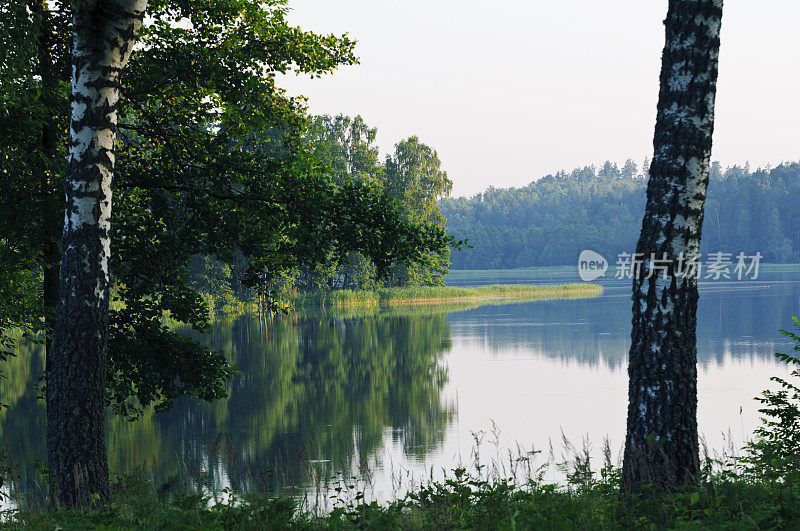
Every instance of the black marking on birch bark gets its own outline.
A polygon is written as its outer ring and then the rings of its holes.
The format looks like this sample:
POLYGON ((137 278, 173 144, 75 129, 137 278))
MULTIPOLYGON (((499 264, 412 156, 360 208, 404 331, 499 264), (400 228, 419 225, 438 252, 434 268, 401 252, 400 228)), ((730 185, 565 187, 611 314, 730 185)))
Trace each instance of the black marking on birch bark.
POLYGON ((119 78, 128 60, 146 8, 146 0, 97 0, 93 2, 76 2, 73 6, 73 87, 71 100, 70 153, 65 179, 66 200, 58 303, 48 372, 47 447, 52 493, 59 503, 71 506, 90 503, 94 493, 104 502, 108 493, 108 469, 105 442, 105 373, 107 349, 109 286, 108 268, 111 201, 111 183, 114 167, 114 146, 119 95, 119 78))
POLYGON ((623 489, 629 491, 649 482, 660 488, 670 488, 693 481, 699 471, 696 378, 696 311, 698 297, 696 279, 676 277, 676 261, 681 253, 691 254, 699 250, 710 158, 717 74, 722 0, 670 0, 665 26, 666 41, 662 56, 658 110, 645 213, 637 249, 648 265, 651 254, 658 258, 667 257, 666 279, 660 271, 648 279, 646 266, 634 277, 632 330, 629 360, 629 400, 623 470, 623 489))

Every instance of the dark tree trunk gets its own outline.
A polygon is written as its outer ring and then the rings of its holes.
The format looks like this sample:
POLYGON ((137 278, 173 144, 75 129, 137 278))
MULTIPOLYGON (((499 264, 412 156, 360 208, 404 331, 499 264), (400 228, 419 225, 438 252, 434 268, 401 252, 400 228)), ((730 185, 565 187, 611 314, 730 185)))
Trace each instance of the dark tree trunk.
POLYGON ((103 502, 108 496, 108 470, 106 449, 104 412, 108 326, 111 186, 114 169, 114 149, 121 74, 128 61, 144 17, 147 0, 73 0, 72 88, 69 157, 65 180, 66 207, 62 240, 62 256, 57 310, 47 376, 47 446, 49 473, 54 496, 59 503, 69 506, 84 505, 96 500, 103 502))
POLYGON ((45 317, 46 341, 46 352, 50 352, 52 341, 52 332, 55 322, 55 314, 58 301, 59 287, 60 251, 58 245, 54 242, 45 242, 43 256, 43 308, 45 317))
POLYGON ((50 207, 54 206, 53 185, 47 169, 54 162, 57 155, 58 134, 56 121, 52 116, 56 114, 58 104, 56 67, 52 50, 55 40, 50 12, 45 0, 35 0, 29 4, 38 24, 38 51, 39 71, 42 81, 42 101, 50 116, 42 124, 42 150, 47 158, 40 180, 41 231, 40 240, 42 247, 43 291, 43 311, 45 320, 46 340, 46 348, 48 352, 51 346, 59 286, 60 251, 58 237, 60 230, 58 215, 54 215, 50 207))
POLYGON ((722 0, 670 0, 665 26, 666 40, 663 52, 653 158, 648 183, 646 208, 636 255, 642 258, 642 268, 634 271, 632 338, 629 359, 629 400, 623 470, 623 490, 630 491, 649 482, 661 490, 692 482, 699 471, 696 380, 696 312, 698 297, 696 277, 686 274, 685 260, 698 255, 711 152, 722 8, 722 0))

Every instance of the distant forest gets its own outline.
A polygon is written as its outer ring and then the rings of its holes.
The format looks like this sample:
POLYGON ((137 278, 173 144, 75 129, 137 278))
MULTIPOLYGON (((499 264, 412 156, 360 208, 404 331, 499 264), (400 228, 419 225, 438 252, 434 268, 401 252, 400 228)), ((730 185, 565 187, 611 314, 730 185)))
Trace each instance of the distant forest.
MULTIPOLYGON (((591 249, 603 254, 612 266, 619 252, 634 252, 644 210, 647 175, 629 159, 623 167, 607 162, 599 169, 593 166, 548 175, 522 188, 497 189, 493 187, 470 198, 445 198, 441 204, 441 211, 446 216, 448 232, 459 238, 467 238, 473 247, 451 254, 452 269, 494 269, 575 264, 581 249, 591 249)), ((785 163, 775 167, 751 171, 749 165, 724 168, 714 161, 710 173, 710 182, 703 226, 701 252, 762 253, 764 262, 787 263, 800 261, 800 163, 785 163)))

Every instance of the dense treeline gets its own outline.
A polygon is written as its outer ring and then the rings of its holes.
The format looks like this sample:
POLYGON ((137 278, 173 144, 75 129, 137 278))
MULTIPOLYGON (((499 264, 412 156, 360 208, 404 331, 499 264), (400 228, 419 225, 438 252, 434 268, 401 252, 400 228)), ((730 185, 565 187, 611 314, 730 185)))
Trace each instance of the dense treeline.
MULTIPOLYGON (((602 254, 613 264, 619 252, 634 252, 645 204, 646 175, 629 159, 623 167, 607 162, 599 169, 593 166, 548 175, 522 188, 497 189, 493 187, 470 198, 448 198, 441 203, 448 231, 457 238, 468 238, 472 247, 452 254, 452 269, 479 269, 561 265, 574 265, 581 250, 592 249, 602 254)), ((800 261, 800 207, 794 198, 800 197, 800 163, 785 163, 775 167, 751 171, 749 166, 724 168, 716 161, 712 167, 700 252, 761 253, 766 262, 784 263, 800 261)))

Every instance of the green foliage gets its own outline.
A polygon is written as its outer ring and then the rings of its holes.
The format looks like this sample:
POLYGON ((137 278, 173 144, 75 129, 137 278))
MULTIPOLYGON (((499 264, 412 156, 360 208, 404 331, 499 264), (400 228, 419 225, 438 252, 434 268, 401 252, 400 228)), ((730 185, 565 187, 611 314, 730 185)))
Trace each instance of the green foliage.
MULTIPOLYGON (((452 182, 441 168, 441 162, 436 151, 421 142, 415 135, 396 144, 394 154, 386 158, 384 184, 388 193, 403 205, 409 220, 424 223, 428 223, 444 228, 445 218, 439 209, 439 200, 449 195, 452 189, 452 182)), ((437 252, 427 254, 415 264, 399 264, 393 269, 390 281, 392 286, 419 285, 444 285, 444 277, 447 273, 450 263, 450 250, 445 248, 437 252)))
POLYGON ((7 511, 4 527, 8 529, 82 529, 89 528, 134 529, 149 528, 186 529, 574 529, 605 529, 722 528, 729 529, 794 528, 800 520, 800 487, 790 484, 780 493, 774 484, 749 482, 717 476, 698 486, 674 493, 627 497, 619 495, 618 473, 608 470, 586 487, 561 487, 545 483, 535 476, 521 485, 510 478, 488 476, 458 467, 441 480, 427 482, 416 487, 404 498, 385 504, 369 501, 363 492, 355 492, 350 498, 337 502, 329 512, 320 513, 303 508, 298 498, 231 491, 191 490, 172 494, 168 485, 158 486, 137 473, 120 477, 114 484, 110 504, 102 510, 93 509, 45 511, 34 507, 7 511))
MULTIPOLYGON (((321 263, 343 263, 356 252, 372 263, 354 268, 361 275, 385 275, 389 267, 441 249, 448 241, 442 227, 406 220, 400 206, 369 179, 338 182, 310 154, 302 138, 306 127, 305 100, 288 95, 274 83, 277 74, 293 72, 319 76, 356 61, 351 38, 307 32, 286 22, 286 1, 220 0, 199 3, 187 0, 150 1, 139 44, 123 78, 117 142, 110 270, 117 301, 112 305, 108 373, 110 403, 120 412, 136 417, 148 403, 162 410, 179 396, 223 397, 224 382, 235 370, 219 353, 185 341, 162 324, 165 317, 199 331, 209 330, 209 300, 220 310, 250 298, 252 291, 271 292, 273 283, 301 268, 321 263), (198 255, 223 269, 218 273, 193 263, 198 255)), ((1 330, 13 325, 41 330, 41 313, 27 310, 41 306, 42 290, 35 291, 23 277, 39 278, 43 267, 57 272, 64 206, 61 180, 68 141, 71 18, 69 2, 26 2, 15 0, 0 7, 2 49, 0 55, 0 197, 5 201, 0 217, 1 330)))
POLYGON ((15 356, 16 336, 11 329, 15 328, 29 339, 34 339, 34 334, 40 330, 41 324, 38 318, 41 310, 36 303, 41 289, 41 280, 39 274, 32 268, 30 263, 25 263, 25 256, 7 240, 0 239, 0 301, 8 301, 0 305, 0 362, 6 361, 9 356, 15 356))
POLYGON ((385 187, 388 193, 406 207, 409 217, 418 221, 437 222, 444 223, 444 218, 439 211, 437 201, 451 192, 453 183, 441 169, 441 162, 436 151, 421 142, 418 137, 413 136, 396 144, 394 154, 386 158, 385 187))
MULTIPOLYGON (((452 255, 453 269, 502 269, 538 266, 573 265, 582 249, 594 249, 613 263, 617 253, 634 253, 645 204, 646 178, 631 160, 621 169, 609 162, 598 168, 591 166, 545 176, 521 188, 500 189, 492 187, 474 197, 444 199, 440 208, 447 219, 447 230, 458 238, 468 238, 473 247, 452 255)), ((765 262, 778 263, 800 261, 800 212, 795 198, 800 196, 800 163, 787 163, 750 172, 749 167, 732 166, 723 171, 718 162, 712 166, 704 219, 701 252, 762 253, 765 262)))
POLYGON ((353 118, 342 115, 334 116, 311 116, 305 135, 305 139, 317 160, 326 166, 328 172, 339 182, 355 180, 360 181, 381 181, 384 168, 380 162, 378 149, 375 143, 378 128, 369 127, 360 115, 353 118))
MULTIPOLYGON (((748 470, 756 477, 766 477, 773 481, 788 482, 796 482, 800 477, 800 387, 795 383, 783 377, 775 376, 770 379, 779 385, 778 391, 766 390, 756 399, 763 405, 759 412, 763 415, 761 425, 755 429, 755 440, 747 445, 744 461, 748 466, 748 470)), ((794 342, 793 354, 776 353, 777 359, 787 365, 794 367, 789 376, 800 379, 800 357, 800 336, 789 330, 781 330, 782 334, 794 342)), ((800 332, 800 320, 794 317, 794 329, 800 332)))
POLYGON ((197 292, 209 294, 214 300, 223 300, 234 297, 234 292, 236 285, 230 266, 209 256, 196 255, 190 260, 189 269, 189 274, 192 279, 192 286, 197 292))
MULTIPOLYGON (((345 188, 354 186, 369 187, 394 200, 397 206, 395 223, 400 227, 406 225, 427 227, 431 231, 444 235, 444 218, 439 210, 438 201, 451 192, 452 184, 442 169, 437 152, 419 141, 415 136, 397 143, 394 153, 381 163, 375 140, 378 129, 369 127, 359 115, 354 118, 340 115, 334 117, 326 116, 311 117, 304 139, 315 160, 323 164, 328 175, 337 183, 345 188)), ((381 285, 397 286, 420 285, 443 285, 443 278, 448 272, 450 249, 445 246, 434 247, 419 241, 418 248, 422 250, 405 260, 398 256, 383 264, 376 262, 369 252, 351 252, 346 255, 326 256, 316 264, 298 269, 294 288, 305 292, 335 289, 372 289, 381 285)), ((354 234, 345 224, 353 214, 344 211, 342 219, 343 233, 354 234)), ((461 242, 455 242, 453 238, 444 239, 453 246, 460 247, 461 242)), ((362 207, 356 203, 354 210, 358 213, 362 207)), ((402 230, 391 238, 402 237, 402 230)), ((345 198, 343 205, 352 204, 345 198)))

